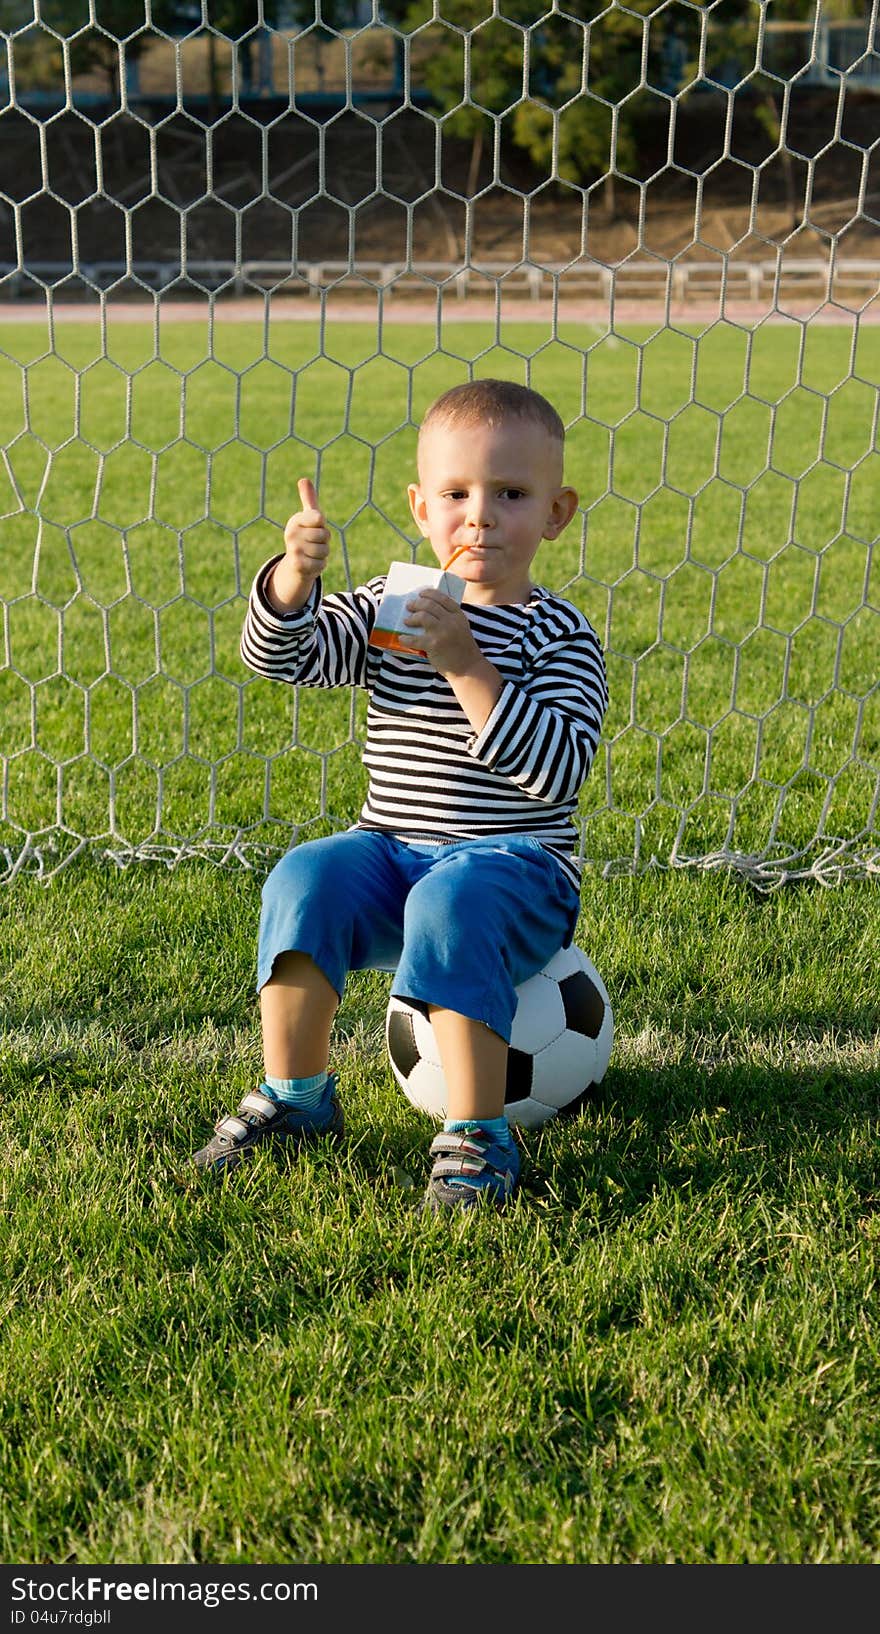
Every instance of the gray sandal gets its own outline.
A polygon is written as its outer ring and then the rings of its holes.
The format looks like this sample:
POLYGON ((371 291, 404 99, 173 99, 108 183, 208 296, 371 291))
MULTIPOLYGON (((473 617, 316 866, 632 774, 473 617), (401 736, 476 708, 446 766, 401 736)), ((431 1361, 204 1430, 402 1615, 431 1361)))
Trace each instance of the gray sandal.
POLYGON ((234 1113, 218 1120, 212 1139, 192 1157, 192 1163, 201 1170, 222 1173, 232 1169, 251 1158, 259 1145, 278 1139, 298 1141, 324 1135, 337 1141, 344 1134, 344 1119, 336 1091, 337 1077, 329 1073, 322 1103, 312 1111, 299 1110, 274 1100, 260 1089, 248 1093, 234 1113))

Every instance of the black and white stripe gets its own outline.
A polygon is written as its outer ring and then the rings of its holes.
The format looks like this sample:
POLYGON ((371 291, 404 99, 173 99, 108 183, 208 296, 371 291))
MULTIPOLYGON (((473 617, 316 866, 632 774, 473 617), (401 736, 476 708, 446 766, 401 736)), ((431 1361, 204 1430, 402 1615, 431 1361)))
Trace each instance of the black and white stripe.
POLYGON ((447 681, 422 658, 369 646, 369 639, 385 580, 380 576, 350 592, 323 595, 319 581, 302 611, 283 617, 271 610, 263 586, 277 556, 260 570, 253 584, 241 642, 242 658, 258 675, 308 687, 360 686, 370 692, 364 762, 370 783, 357 826, 391 831, 403 838, 444 841, 510 832, 529 834, 553 852, 574 884, 579 884, 572 821, 580 789, 594 759, 607 702, 606 671, 599 640, 587 619, 573 605, 540 586, 534 588, 527 604, 496 607, 464 606, 477 645, 503 676, 503 691, 482 730, 475 735, 447 681))

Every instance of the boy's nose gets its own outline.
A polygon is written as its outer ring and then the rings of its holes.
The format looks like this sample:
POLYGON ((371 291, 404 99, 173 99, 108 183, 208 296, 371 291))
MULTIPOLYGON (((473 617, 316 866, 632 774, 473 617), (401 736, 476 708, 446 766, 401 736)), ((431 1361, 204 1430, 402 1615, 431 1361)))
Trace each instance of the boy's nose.
POLYGON ((467 525, 478 529, 491 525, 491 509, 485 496, 480 494, 472 494, 469 498, 466 519, 467 525))

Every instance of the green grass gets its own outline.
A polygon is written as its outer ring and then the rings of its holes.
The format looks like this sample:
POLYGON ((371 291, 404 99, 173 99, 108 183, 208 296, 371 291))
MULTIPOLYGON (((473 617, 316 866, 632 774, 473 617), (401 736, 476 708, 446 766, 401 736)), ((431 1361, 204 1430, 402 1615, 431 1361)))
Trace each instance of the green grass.
MULTIPOLYGON (((617 1037, 607 1078, 585 1115, 529 1136, 522 1196, 509 1215, 441 1222, 418 1215, 431 1127, 396 1090, 382 1043, 387 977, 353 977, 335 1031, 350 1137, 340 1157, 315 1149, 281 1164, 266 1152, 230 1186, 194 1184, 186 1159, 261 1070, 253 981, 260 873, 197 864, 116 872, 84 856, 46 886, 24 874, 0 897, 3 1323, 0 1357, 0 1554, 6 1562, 878 1563, 880 1556, 877 1117, 880 915, 877 880, 757 895, 729 873, 586 876, 579 934, 611 991, 617 1037)), ((84 835, 281 839, 354 819, 362 796, 363 699, 294 693, 247 676, 237 654, 244 593, 294 503, 296 475, 313 472, 339 537, 330 586, 362 578, 415 547, 404 499, 419 413, 477 357, 479 371, 529 377, 572 421, 567 463, 584 515, 540 565, 542 577, 586 608, 607 646, 612 698, 603 750, 583 795, 586 852, 599 861, 716 849, 810 848, 819 832, 874 851, 880 738, 874 448, 880 332, 799 326, 611 337, 569 327, 549 346, 536 326, 460 327, 387 326, 380 359, 370 326, 313 325, 275 325, 268 357, 255 325, 203 326, 165 326, 156 358, 152 330, 111 320, 106 357, 89 326, 17 326, 0 330, 0 515, 8 664, 0 673, 0 740, 8 813, 0 838, 11 867, 25 831, 42 832, 49 864, 84 835)))
POLYGON ((3 896, 2 1164, 3 1343, 0 1347, 0 1556, 9 1563, 419 1562, 876 1563, 880 1560, 880 1337, 877 1315, 880 896, 876 880, 828 891, 809 884, 758 898, 732 876, 665 874, 585 882, 579 933, 611 991, 618 1034, 606 1082, 585 1115, 529 1136, 525 1188, 510 1215, 442 1222, 417 1215, 431 1127, 395 1089, 381 1043, 387 978, 354 977, 338 1020, 334 1059, 340 1069, 351 1137, 340 1159, 314 1149, 291 1165, 263 1154, 234 1183, 215 1188, 186 1180, 186 1157, 260 1069, 252 981, 260 878, 201 865, 117 872, 81 862, 46 887, 23 878, 3 896))
POLYGON ((8 453, 0 474, 0 591, 7 605, 8 666, 0 672, 0 754, 9 758, 3 844, 15 855, 24 831, 121 836, 127 843, 210 835, 274 841, 324 809, 331 821, 351 822, 363 797, 361 700, 300 698, 248 676, 237 654, 246 591, 255 569, 277 546, 300 472, 313 473, 340 541, 327 584, 354 582, 417 549, 404 491, 414 463, 415 423, 433 397, 469 370, 531 379, 569 420, 568 475, 581 492, 582 516, 537 562, 542 577, 584 607, 607 648, 612 697, 601 760, 583 793, 586 853, 597 860, 809 847, 824 835, 870 854, 880 773, 879 600, 875 557, 880 330, 788 323, 747 332, 724 322, 702 333, 636 330, 604 337, 588 325, 562 325, 555 342, 533 324, 469 325, 424 326, 387 324, 378 356, 373 325, 305 323, 274 324, 267 342, 258 324, 164 325, 157 349, 153 329, 111 317, 105 348, 95 327, 57 324, 52 350, 45 324, 0 327, 0 438, 8 453))

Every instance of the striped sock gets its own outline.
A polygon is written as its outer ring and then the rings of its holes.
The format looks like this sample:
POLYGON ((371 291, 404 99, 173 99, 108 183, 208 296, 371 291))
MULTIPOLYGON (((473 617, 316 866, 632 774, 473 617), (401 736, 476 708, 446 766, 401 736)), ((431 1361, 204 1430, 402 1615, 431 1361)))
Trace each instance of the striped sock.
POLYGON ((295 1079, 285 1079, 268 1075, 264 1078, 262 1086, 272 1100, 289 1107, 308 1112, 314 1112, 322 1101, 327 1083, 328 1075, 326 1071, 312 1077, 295 1079))
POLYGON ((510 1127, 505 1116, 496 1119, 444 1120, 444 1132, 463 1132, 479 1128, 491 1137, 501 1148, 509 1148, 513 1143, 510 1127))

